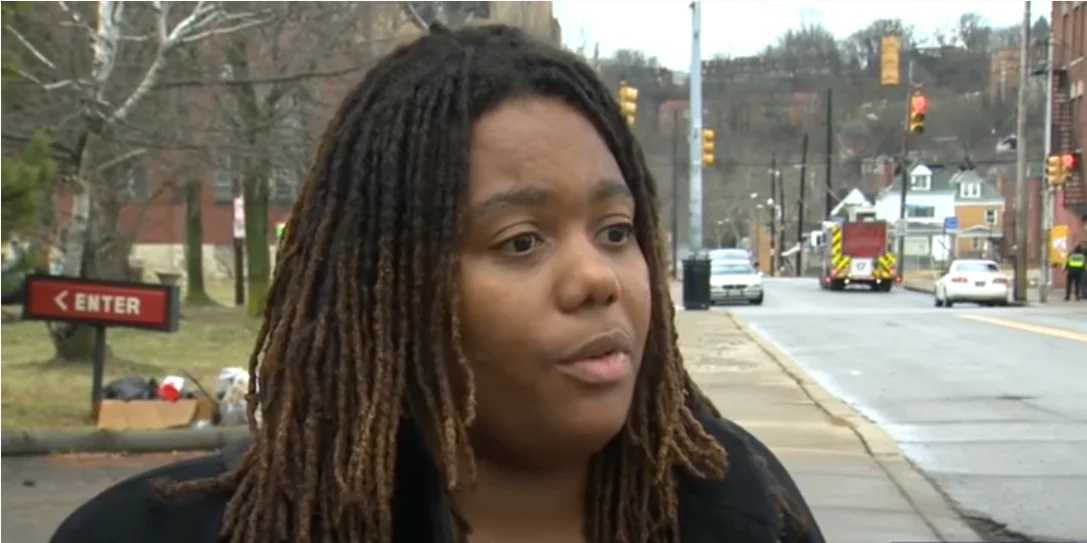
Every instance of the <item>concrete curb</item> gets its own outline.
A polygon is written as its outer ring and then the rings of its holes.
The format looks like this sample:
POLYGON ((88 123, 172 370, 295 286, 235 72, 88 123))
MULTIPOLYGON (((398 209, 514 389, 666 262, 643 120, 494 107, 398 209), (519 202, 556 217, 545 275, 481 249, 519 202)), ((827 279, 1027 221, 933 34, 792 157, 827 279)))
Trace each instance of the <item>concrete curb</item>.
POLYGON ((1 456, 22 456, 71 453, 139 453, 212 450, 221 448, 227 443, 241 439, 249 434, 248 426, 232 426, 194 429, 181 429, 142 431, 110 431, 97 429, 42 431, 27 430, 21 431, 3 431, 0 437, 1 456))
POLYGON ((775 361, 801 388, 808 397, 829 416, 846 424, 857 436, 868 452, 896 486, 915 510, 943 541, 958 541, 977 540, 978 536, 959 516, 948 500, 902 454, 895 440, 882 428, 866 419, 837 397, 832 395, 816 382, 791 358, 769 341, 760 336, 740 317, 729 311, 729 316, 736 325, 775 361))
POLYGON ((924 287, 915 285, 908 282, 903 282, 901 285, 902 288, 909 291, 927 294, 934 294, 934 289, 930 287, 924 287))

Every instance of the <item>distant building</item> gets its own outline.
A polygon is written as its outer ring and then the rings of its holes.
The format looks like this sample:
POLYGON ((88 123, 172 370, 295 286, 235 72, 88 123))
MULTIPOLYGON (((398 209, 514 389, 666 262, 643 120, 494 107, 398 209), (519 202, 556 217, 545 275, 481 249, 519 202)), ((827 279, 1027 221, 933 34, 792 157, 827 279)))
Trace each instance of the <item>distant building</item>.
MULTIPOLYGON (((1084 151, 1087 145, 1087 64, 1084 58, 1087 54, 1087 1, 1060 1, 1052 3, 1051 22, 1053 33, 1055 82, 1053 97, 1054 127, 1053 142, 1055 151, 1060 152, 1084 151)), ((1069 225, 1075 236, 1070 242, 1087 241, 1087 234, 1084 230, 1084 222, 1087 218, 1087 165, 1082 162, 1073 180, 1064 186, 1058 199, 1066 210, 1077 219, 1078 224, 1069 225)))
POLYGON ((1006 201, 993 184, 974 170, 955 172, 950 179, 955 195, 955 214, 957 221, 955 254, 960 257, 997 258, 1001 247, 1004 233, 1002 225, 1006 201))

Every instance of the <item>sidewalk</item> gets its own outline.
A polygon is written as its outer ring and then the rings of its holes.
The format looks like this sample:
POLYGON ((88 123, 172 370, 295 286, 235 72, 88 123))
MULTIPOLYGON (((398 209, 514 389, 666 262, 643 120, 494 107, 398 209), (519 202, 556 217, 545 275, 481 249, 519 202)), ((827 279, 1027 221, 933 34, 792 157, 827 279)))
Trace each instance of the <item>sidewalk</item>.
POLYGON ((676 314, 680 343, 690 373, 725 416, 739 423, 768 445, 788 468, 814 512, 827 540, 836 543, 869 543, 877 541, 976 541, 980 538, 954 512, 941 494, 907 462, 890 436, 820 388, 798 366, 727 313, 713 311, 680 312, 676 314))

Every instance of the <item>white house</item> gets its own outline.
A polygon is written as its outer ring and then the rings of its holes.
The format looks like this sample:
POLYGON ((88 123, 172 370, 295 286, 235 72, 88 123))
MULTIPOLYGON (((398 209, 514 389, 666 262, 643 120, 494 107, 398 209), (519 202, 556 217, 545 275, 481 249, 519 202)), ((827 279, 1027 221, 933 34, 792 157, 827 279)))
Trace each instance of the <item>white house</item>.
MULTIPOLYGON (((909 182, 906 200, 906 217, 910 225, 924 226, 930 233, 935 229, 941 229, 945 219, 956 217, 956 189, 950 181, 951 176, 942 172, 936 173, 923 164, 914 167, 909 173, 909 182)), ((877 196, 875 204, 877 218, 892 222, 899 221, 901 196, 901 177, 896 177, 893 183, 877 196)), ((925 247, 924 251, 937 260, 945 260, 951 252, 951 238, 942 233, 936 234, 924 234, 930 240, 926 243, 913 244, 919 247, 925 247)))
POLYGON ((853 188, 831 211, 831 217, 841 217, 850 220, 854 220, 865 215, 878 218, 877 210, 872 202, 857 188, 853 188))
MULTIPOLYGON (((909 175, 910 180, 906 200, 906 218, 911 222, 942 225, 946 217, 956 217, 956 192, 950 181, 950 175, 935 174, 926 165, 918 165, 913 168, 909 175)), ((900 215, 901 181, 897 176, 893 183, 878 194, 875 204, 877 216, 881 220, 897 221, 900 215)))

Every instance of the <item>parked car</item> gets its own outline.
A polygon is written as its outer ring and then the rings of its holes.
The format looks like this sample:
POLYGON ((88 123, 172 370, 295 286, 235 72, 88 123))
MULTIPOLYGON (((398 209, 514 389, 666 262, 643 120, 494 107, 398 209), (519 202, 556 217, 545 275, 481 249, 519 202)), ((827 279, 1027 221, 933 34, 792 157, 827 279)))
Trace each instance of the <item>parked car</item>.
POLYGON ((715 260, 711 262, 710 274, 711 300, 714 304, 735 301, 746 302, 756 305, 761 305, 764 299, 762 273, 757 271, 750 262, 739 260, 715 260))
POLYGON ((737 248, 725 248, 721 249, 713 249, 709 251, 709 257, 711 261, 724 260, 741 260, 750 262, 752 260, 752 256, 749 250, 737 248))
POLYGON ((1001 271, 998 264, 992 260, 972 259, 958 259, 951 262, 936 282, 934 292, 934 303, 936 307, 950 307, 959 302, 969 302, 987 306, 1008 305, 1010 278, 1001 271))

